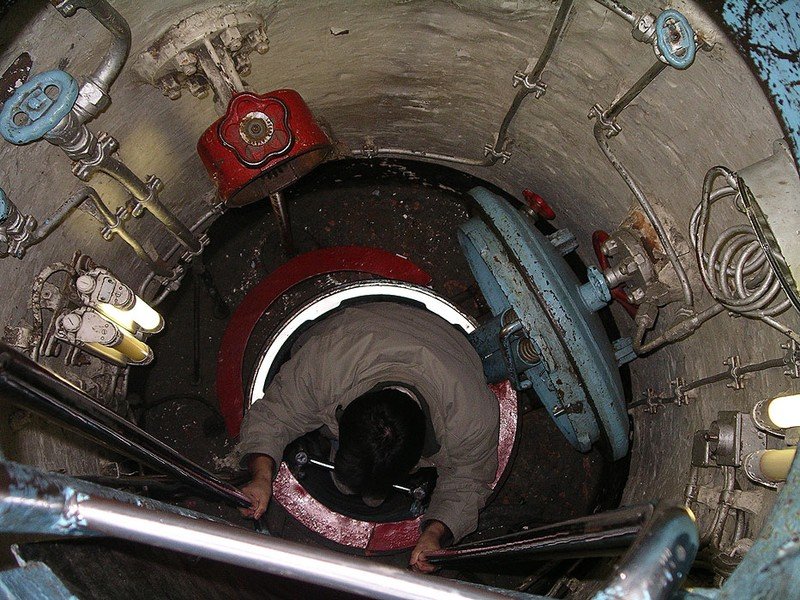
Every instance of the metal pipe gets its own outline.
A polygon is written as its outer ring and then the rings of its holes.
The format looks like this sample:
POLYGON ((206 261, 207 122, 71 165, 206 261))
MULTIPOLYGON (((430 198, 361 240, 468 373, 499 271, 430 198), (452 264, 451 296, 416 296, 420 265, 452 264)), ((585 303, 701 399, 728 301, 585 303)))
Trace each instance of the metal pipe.
POLYGON ((634 333, 632 346, 637 355, 647 354, 663 346, 683 339, 698 329, 704 322, 725 311, 725 307, 719 304, 714 304, 706 309, 689 317, 670 327, 656 338, 645 343, 644 338, 648 328, 642 324, 638 324, 634 333))
POLYGON ((146 184, 122 162, 112 155, 118 148, 118 141, 108 134, 97 136, 81 121, 75 110, 69 113, 45 136, 46 140, 62 149, 68 157, 74 161, 73 172, 80 179, 87 181, 98 171, 107 174, 127 189, 143 209, 147 210, 160 220, 175 237, 192 252, 199 252, 203 247, 193 233, 159 201, 159 195, 162 185, 157 177, 151 176, 146 184))
POLYGON ((483 590, 460 582, 421 575, 318 548, 311 547, 216 523, 150 510, 108 499, 72 497, 68 510, 83 527, 91 531, 243 567, 369 598, 400 600, 492 599, 508 598, 503 594, 483 590))
POLYGON ((680 588, 689 571, 699 548, 698 533, 693 513, 686 507, 674 505, 659 505, 635 543, 614 568, 615 573, 604 589, 593 596, 594 600, 667 600, 680 588))
MULTIPOLYGON (((52 5, 67 18, 74 15, 78 9, 84 9, 91 13, 94 18, 114 36, 111 45, 104 56, 101 62, 87 80, 100 89, 106 95, 122 69, 129 54, 131 43, 131 34, 129 26, 125 19, 112 7, 104 0, 50 0, 52 5)), ((96 105, 89 102, 85 102, 79 97, 78 101, 80 122, 84 123, 95 117, 105 108, 105 104, 96 105)))
POLYGON ((156 470, 173 476, 195 489, 201 490, 239 506, 249 507, 251 502, 239 489, 218 479, 204 469, 193 463, 168 446, 93 400, 90 396, 11 347, 0 341, 0 388, 9 391, 11 401, 29 410, 50 418, 54 418, 109 447, 149 465, 156 470))
POLYGON ((622 96, 612 103, 611 107, 603 113, 603 119, 610 121, 615 119, 663 70, 667 68, 667 64, 657 60, 622 96))
POLYGON ((721 199, 735 196, 734 205, 740 201, 738 178, 730 169, 722 166, 715 166, 708 171, 704 179, 701 200, 693 212, 690 224, 690 239, 693 246, 703 282, 713 297, 728 310, 747 317, 759 319, 797 342, 800 341, 800 335, 791 328, 779 322, 772 317, 785 311, 791 304, 787 298, 771 306, 782 289, 767 261, 766 257, 750 225, 734 225, 724 230, 717 238, 707 255, 705 249, 712 207, 721 199), (724 179, 726 186, 714 190, 717 179, 724 179))
POLYGON ((419 159, 425 159, 463 165, 484 167, 493 166, 503 154, 507 139, 508 130, 525 97, 532 92, 537 93, 537 98, 544 93, 544 88, 536 86, 566 26, 566 21, 573 4, 573 0, 562 0, 551 28, 544 48, 531 72, 520 78, 522 85, 515 95, 509 108, 504 116, 493 144, 487 147, 487 155, 482 159, 472 159, 437 153, 411 150, 399 148, 377 148, 373 150, 353 150, 351 155, 364 157, 379 156, 407 156, 419 159))
POLYGON ((617 0, 594 0, 599 4, 603 6, 615 14, 621 17, 627 21, 632 25, 636 24, 637 19, 636 15, 632 11, 617 0))
POLYGON ((679 279, 684 299, 685 306, 689 308, 693 307, 694 302, 692 289, 687 274, 663 225, 646 196, 638 184, 610 148, 605 135, 604 119, 598 117, 594 126, 594 136, 601 150, 628 186, 636 198, 646 216, 653 226, 664 250, 679 279))
MULTIPOLYGON (((225 209, 221 203, 214 206, 201 216, 195 224, 190 227, 190 230, 193 234, 199 230, 213 217, 221 215, 225 209)), ((154 278, 155 274, 150 272, 145 278, 139 288, 138 295, 143 298, 149 298, 147 291, 154 278)), ((157 296, 148 300, 148 304, 154 307, 164 300, 169 293, 173 288, 167 285, 164 290, 157 296)), ((181 248, 181 244, 177 243, 165 253, 164 260, 168 262, 181 248)), ((182 275, 174 282, 180 283, 182 275)))
POLYGON ((125 229, 120 220, 106 205, 96 191, 88 186, 81 186, 73 192, 62 205, 39 226, 34 231, 30 242, 26 246, 35 245, 50 235, 66 218, 72 211, 88 200, 93 204, 100 218, 111 231, 116 234, 132 248, 139 258, 145 262, 155 274, 166 277, 172 273, 160 257, 152 258, 136 239, 125 229))
POLYGON ((179 219, 158 200, 158 184, 153 184, 153 190, 134 174, 125 164, 109 155, 97 165, 97 170, 104 172, 122 184, 136 199, 143 207, 165 225, 170 232, 188 249, 192 252, 199 252, 202 247, 199 241, 184 223, 179 219))
POLYGON ((651 503, 606 512, 523 531, 489 540, 457 546, 427 554, 430 564, 445 566, 458 566, 477 563, 483 565, 489 560, 506 560, 512 558, 523 560, 557 560, 561 559, 620 555, 631 545, 644 525, 653 514, 655 508, 651 503))
POLYGON ((212 521, 230 526, 226 521, 183 508, 56 473, 45 473, 28 466, 3 460, 0 464, 0 531, 7 533, 71 535, 97 535, 97 533, 82 527, 66 509, 69 499, 76 496, 110 498, 118 502, 131 504, 163 513, 172 513, 192 519, 212 521))
POLYGON ((538 99, 544 92, 545 87, 536 87, 540 82, 541 76, 557 44, 565 29, 568 15, 573 5, 573 0, 562 0, 551 28, 545 45, 532 71, 526 74, 522 80, 522 84, 514 98, 500 126, 494 146, 494 153, 499 154, 505 146, 508 129, 524 99, 531 93, 535 93, 538 99))
POLYGON ((490 166, 494 164, 497 159, 490 155, 483 159, 472 159, 432 152, 428 152, 397 148, 386 147, 388 148, 379 148, 372 150, 355 150, 351 151, 352 156, 370 158, 374 156, 406 156, 421 159, 425 159, 469 166, 490 166))

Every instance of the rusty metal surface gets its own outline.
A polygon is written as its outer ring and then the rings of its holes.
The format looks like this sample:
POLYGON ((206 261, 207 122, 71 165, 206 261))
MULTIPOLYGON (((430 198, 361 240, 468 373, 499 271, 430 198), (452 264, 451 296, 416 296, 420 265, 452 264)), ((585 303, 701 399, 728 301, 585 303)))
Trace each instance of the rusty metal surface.
POLYGON ((32 67, 32 60, 30 56, 27 52, 23 52, 18 56, 0 78, 0 107, 13 95, 17 88, 27 80, 32 67))

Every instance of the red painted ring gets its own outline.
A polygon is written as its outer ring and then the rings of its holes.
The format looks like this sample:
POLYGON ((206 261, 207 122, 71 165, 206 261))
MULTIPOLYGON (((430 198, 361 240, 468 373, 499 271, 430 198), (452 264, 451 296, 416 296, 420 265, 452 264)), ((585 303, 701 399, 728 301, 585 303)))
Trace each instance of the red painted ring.
POLYGON ((244 388, 242 378, 245 353, 248 341, 256 325, 274 301, 295 285, 312 277, 337 272, 354 271, 372 274, 383 278, 400 280, 420 285, 428 285, 431 280, 430 276, 405 257, 381 249, 355 246, 342 246, 322 249, 306 253, 296 257, 276 269, 250 290, 233 314, 223 335, 217 360, 216 391, 221 413, 229 436, 233 438, 238 436, 244 412, 244 388))
MULTIPOLYGON (((250 291, 234 313, 224 334, 219 353, 216 387, 221 410, 230 436, 238 436, 243 416, 244 396, 242 372, 245 349, 255 326, 274 301, 296 284, 322 274, 345 271, 365 272, 382 277, 427 286, 431 277, 405 257, 374 248, 349 246, 323 249, 300 255, 275 270, 250 291)), ((292 474, 286 464, 282 463, 273 486, 273 496, 294 518, 311 530, 333 542, 371 554, 397 551, 412 547, 418 538, 422 517, 402 521, 378 523, 354 519, 335 512, 311 496, 292 474)), ((492 488, 496 487, 506 470, 512 454, 518 425, 517 396, 508 381, 490 386, 497 397, 500 409, 500 429, 498 443, 498 467, 492 488)))

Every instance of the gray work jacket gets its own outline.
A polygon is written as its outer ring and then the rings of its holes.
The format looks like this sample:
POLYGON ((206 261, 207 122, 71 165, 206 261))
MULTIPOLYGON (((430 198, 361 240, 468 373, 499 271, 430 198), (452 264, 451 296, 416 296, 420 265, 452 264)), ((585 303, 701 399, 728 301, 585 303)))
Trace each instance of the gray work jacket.
POLYGON ((496 474, 499 419, 498 401, 485 382, 481 360, 462 332, 439 317, 421 309, 395 303, 376 302, 343 309, 315 325, 294 344, 291 357, 281 368, 268 387, 263 398, 253 403, 244 418, 239 449, 244 461, 247 455, 255 453, 269 455, 278 464, 288 443, 305 433, 325 426, 338 438, 337 408, 346 406, 355 398, 386 382, 408 386, 418 392, 427 405, 439 450, 428 459, 437 467, 438 479, 425 519, 441 521, 450 529, 456 542, 477 528, 479 510, 484 507, 496 474))

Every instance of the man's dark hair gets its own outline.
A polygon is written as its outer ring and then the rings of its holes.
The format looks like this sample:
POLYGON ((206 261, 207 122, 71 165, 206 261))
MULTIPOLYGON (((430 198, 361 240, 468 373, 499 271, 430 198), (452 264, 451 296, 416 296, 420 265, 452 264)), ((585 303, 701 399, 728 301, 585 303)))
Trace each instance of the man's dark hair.
POLYGON ((397 389, 385 389, 361 395, 350 403, 342 413, 339 422, 339 447, 334 462, 336 477, 355 493, 366 495, 385 495, 398 479, 407 474, 420 459, 425 436, 425 418, 421 409, 411 397, 397 389))

